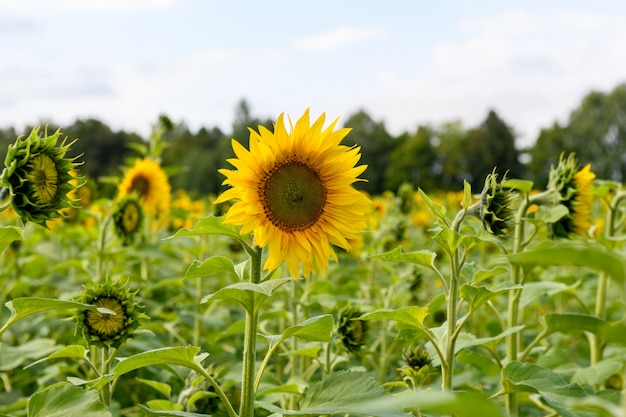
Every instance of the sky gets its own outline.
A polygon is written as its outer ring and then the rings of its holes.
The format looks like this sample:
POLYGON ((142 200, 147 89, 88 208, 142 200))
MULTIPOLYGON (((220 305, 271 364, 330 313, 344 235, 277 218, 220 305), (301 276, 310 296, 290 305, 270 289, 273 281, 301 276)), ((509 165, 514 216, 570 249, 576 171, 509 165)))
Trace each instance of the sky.
POLYGON ((460 120, 466 128, 478 126, 492 109, 515 131, 520 146, 533 144, 540 131, 558 121, 563 123, 590 90, 608 92, 626 80, 626 2, 621 0, 522 0, 438 0, 317 0, 313 1, 165 0, 0 0, 0 127, 22 128, 45 120, 62 126, 71 124, 78 118, 97 118, 113 128, 148 135, 160 114, 166 114, 175 122, 183 122, 192 130, 216 127, 230 133, 238 102, 246 100, 254 117, 275 119, 282 112, 296 119, 309 107, 312 119, 325 112, 327 120, 344 119, 362 109, 394 135, 415 131, 418 125, 433 125, 460 120))

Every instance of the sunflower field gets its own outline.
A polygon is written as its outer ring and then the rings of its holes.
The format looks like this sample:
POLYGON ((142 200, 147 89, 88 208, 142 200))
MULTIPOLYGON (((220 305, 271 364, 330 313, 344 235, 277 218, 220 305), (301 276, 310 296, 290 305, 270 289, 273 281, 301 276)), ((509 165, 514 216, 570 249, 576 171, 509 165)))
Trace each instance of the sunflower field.
POLYGON ((491 417, 528 416, 626 416, 626 398, 623 393, 626 335, 624 316, 626 191, 620 183, 595 177, 592 165, 566 153, 553 163, 545 189, 539 189, 530 181, 493 170, 480 184, 460 183, 456 192, 429 193, 406 182, 397 191, 370 196, 353 186, 368 179, 368 168, 360 163, 361 148, 341 143, 350 131, 307 111, 294 122, 280 114, 272 129, 252 126, 248 138, 233 138, 231 168, 219 170, 226 192, 197 199, 171 187, 167 168, 161 165, 158 137, 137 152, 119 178, 104 179, 116 189, 115 199, 98 196, 96 180, 81 175, 81 159, 66 156, 75 139, 37 127, 9 147, 1 177, 0 241, 0 416, 20 417, 197 416, 366 416, 389 417, 426 416, 491 417))

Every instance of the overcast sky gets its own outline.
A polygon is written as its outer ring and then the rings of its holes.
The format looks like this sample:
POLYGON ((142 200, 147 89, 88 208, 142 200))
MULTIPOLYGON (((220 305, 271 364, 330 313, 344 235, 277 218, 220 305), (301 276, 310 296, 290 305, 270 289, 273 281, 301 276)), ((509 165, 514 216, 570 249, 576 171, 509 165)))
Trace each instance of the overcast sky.
POLYGON ((43 119, 62 125, 73 123, 77 117, 95 117, 115 128, 147 134, 161 112, 193 129, 216 126, 229 133, 238 101, 246 98, 255 116, 274 118, 283 111, 296 118, 309 106, 313 117, 324 111, 329 119, 344 119, 363 107, 376 121, 384 121, 391 134, 415 130, 418 124, 435 124, 460 119, 467 128, 478 125, 492 108, 517 132, 520 143, 533 143, 541 127, 549 127, 555 119, 563 122, 589 90, 609 91, 626 79, 626 0, 577 1, 543 0, 430 1, 332 0, 299 1, 177 0, 0 0, 0 127, 23 127, 43 119))

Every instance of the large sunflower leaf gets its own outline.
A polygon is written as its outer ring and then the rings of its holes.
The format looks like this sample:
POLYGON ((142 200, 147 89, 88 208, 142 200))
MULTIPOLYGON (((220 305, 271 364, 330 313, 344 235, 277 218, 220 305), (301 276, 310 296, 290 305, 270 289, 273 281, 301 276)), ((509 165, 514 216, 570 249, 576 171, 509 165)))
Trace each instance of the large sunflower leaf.
POLYGON ((202 261, 194 260, 189 267, 186 272, 184 279, 191 279, 209 276, 225 272, 231 274, 236 277, 237 275, 233 261, 229 258, 224 256, 214 256, 202 261))
POLYGON ((481 394, 472 392, 454 394, 445 392, 427 391, 418 392, 408 391, 395 395, 390 394, 382 388, 374 378, 364 373, 345 371, 332 373, 313 383, 304 392, 300 410, 286 410, 275 405, 267 403, 256 403, 261 407, 277 414, 286 416, 327 415, 345 414, 378 417, 396 417, 412 416, 405 411, 416 409, 423 413, 428 412, 452 414, 458 417, 474 417, 478 414, 482 417, 503 417, 504 415, 498 406, 481 394))
POLYGON ((86 360, 88 351, 84 346, 80 345, 69 345, 63 347, 44 358, 38 360, 32 363, 25 367, 25 369, 33 366, 39 363, 52 359, 58 359, 65 358, 69 359, 86 360))
POLYGON ((98 392, 94 390, 87 391, 81 388, 72 385, 68 383, 63 383, 47 390, 34 394, 28 402, 27 417, 66 417, 70 416, 93 417, 111 417, 112 415, 105 405, 100 401, 98 392))
POLYGON ((243 305, 246 310, 250 312, 257 310, 260 305, 269 297, 273 294, 276 289, 288 282, 293 282, 293 278, 287 278, 272 279, 258 284, 247 282, 240 282, 229 285, 221 289, 214 293, 209 294, 202 299, 200 303, 207 303, 219 299, 236 301, 243 305))
POLYGON ((566 265, 582 266, 604 272, 621 283, 624 282, 626 274, 626 265, 621 257, 615 252, 609 251, 599 245, 585 244, 578 242, 555 242, 551 241, 541 243, 529 250, 508 256, 511 263, 520 265, 527 268, 537 265, 541 266, 566 265))
POLYGON ((446 214, 446 208, 443 206, 436 203, 420 188, 418 188, 418 192, 423 200, 428 206, 431 212, 437 217, 445 224, 448 222, 445 216, 446 214))
POLYGON ((386 319, 395 321, 399 324, 413 329, 422 330, 423 328, 423 322, 429 311, 428 307, 410 306, 394 310, 390 309, 379 310, 361 315, 358 319, 361 320, 365 320, 386 319))
POLYGON ((384 390, 372 376, 360 372, 340 371, 323 376, 322 380, 311 383, 303 394, 300 410, 286 410, 272 404, 260 403, 258 404, 269 411, 285 415, 331 415, 340 414, 363 415, 375 417, 408 417, 412 414, 405 413, 401 404, 395 404, 386 400, 393 398, 388 392, 384 390))
POLYGON ((577 333, 585 331, 596 334, 607 325, 606 321, 601 319, 596 316, 572 313, 556 313, 546 315, 545 319, 547 326, 547 332, 552 333, 556 332, 571 333, 575 332, 577 333))
POLYGON ((200 363, 209 355, 207 353, 199 354, 200 348, 193 346, 187 346, 185 347, 169 347, 156 349, 139 353, 127 358, 123 358, 113 369, 114 377, 116 379, 127 373, 140 368, 155 365, 174 365, 183 366, 198 371, 202 373, 204 369, 200 363))
POLYGON ((384 253, 370 256, 370 257, 390 262, 404 262, 424 266, 432 270, 435 269, 434 261, 437 253, 431 251, 425 250, 408 252, 399 246, 392 250, 384 253))
POLYGON ((292 336, 296 336, 302 339, 311 341, 328 342, 331 340, 331 335, 334 324, 334 321, 331 314, 327 314, 309 318, 303 322, 285 329, 282 334, 281 339, 284 340, 292 336))
POLYGON ((32 315, 43 312, 52 310, 59 311, 66 311, 76 309, 99 311, 108 314, 115 314, 112 311, 105 308, 99 308, 93 305, 63 300, 32 297, 14 298, 4 304, 11 311, 11 315, 0 331, 1 335, 9 326, 17 321, 32 315))
POLYGON ((551 370, 531 363, 511 362, 502 369, 502 383, 507 392, 526 392, 539 394, 546 405, 558 412, 560 416, 567 417, 575 417, 584 415, 570 411, 570 406, 573 401, 585 398, 589 395, 583 390, 581 386, 575 383, 567 383, 564 378, 551 370))
POLYGON ((234 225, 223 224, 224 216, 216 217, 211 216, 202 218, 196 223, 192 229, 182 228, 178 230, 175 234, 164 239, 169 239, 177 237, 201 235, 213 234, 224 235, 240 240, 241 239, 240 228, 234 225))

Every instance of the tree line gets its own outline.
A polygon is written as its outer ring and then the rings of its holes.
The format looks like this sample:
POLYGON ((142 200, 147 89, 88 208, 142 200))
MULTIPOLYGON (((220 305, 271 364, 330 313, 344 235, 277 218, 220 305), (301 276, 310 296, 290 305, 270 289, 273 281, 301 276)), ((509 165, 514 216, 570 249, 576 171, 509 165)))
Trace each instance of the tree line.
MULTIPOLYGON (((463 180, 467 180, 478 190, 484 178, 496 168, 501 176, 530 179, 539 187, 545 186, 551 165, 556 164, 561 153, 575 152, 583 164, 590 163, 598 178, 622 181, 626 178, 626 83, 617 86, 610 92, 591 91, 570 114, 566 123, 555 122, 542 130, 532 145, 525 148, 516 146, 516 134, 513 128, 493 110, 488 111, 484 120, 477 126, 467 128, 458 121, 449 121, 436 126, 419 124, 414 131, 394 136, 387 131, 384 122, 375 120, 364 110, 359 110, 341 121, 353 130, 344 140, 344 144, 361 146, 361 163, 369 166, 363 176, 368 181, 357 183, 357 187, 372 194, 378 194, 387 190, 396 191, 401 184, 408 182, 427 191, 461 189, 463 180)), ((160 141, 165 145, 165 151, 161 153, 162 165, 169 170, 173 189, 183 188, 195 196, 221 193, 223 177, 216 170, 230 167, 226 159, 233 157, 231 138, 235 138, 244 145, 248 145, 248 127, 264 126, 272 130, 273 119, 262 119, 253 115, 247 102, 243 100, 237 105, 231 132, 225 132, 216 127, 202 127, 193 133, 184 122, 173 122, 165 115, 160 115, 157 122, 160 141)), ((78 120, 62 129, 66 136, 79 139, 72 147, 72 151, 82 159, 81 173, 95 180, 118 175, 128 159, 138 155, 136 149, 148 140, 133 132, 115 131, 101 121, 90 118, 78 120)), ((27 134, 29 129, 18 133, 14 127, 0 129, 0 155, 3 160, 7 147, 18 135, 27 134)), ((107 188, 105 180, 101 191, 105 194, 113 192, 113 186, 107 188)), ((48 131, 57 128, 48 122, 48 131)))

